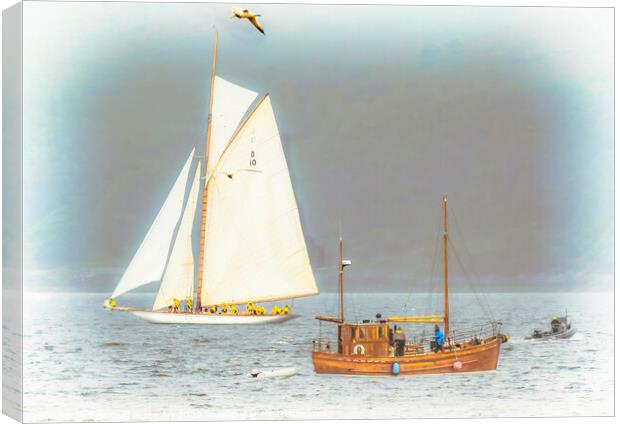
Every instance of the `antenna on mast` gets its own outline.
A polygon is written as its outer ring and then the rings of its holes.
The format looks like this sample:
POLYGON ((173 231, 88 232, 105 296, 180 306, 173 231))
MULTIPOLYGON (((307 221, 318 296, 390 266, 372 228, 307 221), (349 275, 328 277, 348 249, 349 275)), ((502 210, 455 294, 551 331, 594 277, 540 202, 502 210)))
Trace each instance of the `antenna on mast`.
POLYGON ((449 337, 449 308, 448 285, 448 238, 447 215, 447 204, 448 202, 447 195, 444 195, 443 200, 443 223, 444 231, 443 235, 444 245, 444 331, 446 339, 450 338, 449 337))

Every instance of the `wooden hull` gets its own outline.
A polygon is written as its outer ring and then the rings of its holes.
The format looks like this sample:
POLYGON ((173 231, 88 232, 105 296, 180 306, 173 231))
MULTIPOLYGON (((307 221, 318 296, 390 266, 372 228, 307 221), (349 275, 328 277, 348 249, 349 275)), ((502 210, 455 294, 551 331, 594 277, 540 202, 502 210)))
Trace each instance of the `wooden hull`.
POLYGON ((178 313, 157 312, 141 310, 131 310, 132 314, 149 322, 157 324, 184 324, 207 325, 230 325, 241 324, 245 325, 281 323, 295 318, 299 315, 290 314, 284 315, 228 315, 206 314, 178 313))
POLYGON ((499 357, 501 341, 499 337, 485 341, 482 345, 471 346, 457 351, 419 354, 397 357, 372 357, 361 355, 344 355, 336 353, 330 353, 315 351, 312 355, 313 364, 316 373, 323 374, 367 375, 393 375, 393 365, 396 361, 399 365, 399 375, 412 375, 454 373, 492 371, 496 369, 499 357))

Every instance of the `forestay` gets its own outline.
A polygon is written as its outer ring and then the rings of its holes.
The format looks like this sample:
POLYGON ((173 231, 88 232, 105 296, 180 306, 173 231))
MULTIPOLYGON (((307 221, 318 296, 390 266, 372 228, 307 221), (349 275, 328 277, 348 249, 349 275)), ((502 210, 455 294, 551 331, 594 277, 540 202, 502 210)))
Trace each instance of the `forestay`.
POLYGON ((241 126, 215 168, 207 186, 207 209, 205 231, 205 252, 201 304, 206 305, 275 300, 313 295, 319 293, 311 269, 288 169, 270 100, 267 95, 256 107, 241 126))
POLYGON ((111 298, 115 298, 126 292, 141 286, 161 279, 169 251, 173 234, 181 215, 189 171, 194 153, 193 149, 168 196, 145 237, 113 293, 111 298))
POLYGON ((157 310, 172 305, 175 298, 180 300, 189 298, 193 299, 194 273, 194 259, 192 245, 192 232, 199 192, 201 168, 199 160, 182 219, 179 227, 176 238, 171 251, 167 266, 164 272, 162 282, 160 288, 153 306, 153 310, 157 310))
POLYGON ((239 86, 227 81, 219 76, 215 76, 213 88, 213 101, 211 119, 211 132, 206 173, 207 179, 210 177, 232 135, 237 128, 241 120, 251 104, 257 98, 257 93, 239 86))

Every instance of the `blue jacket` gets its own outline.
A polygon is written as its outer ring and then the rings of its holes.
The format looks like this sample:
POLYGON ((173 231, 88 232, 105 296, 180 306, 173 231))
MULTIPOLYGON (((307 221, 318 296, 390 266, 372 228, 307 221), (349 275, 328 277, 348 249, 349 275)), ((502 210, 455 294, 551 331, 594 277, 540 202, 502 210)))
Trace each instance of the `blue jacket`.
POLYGON ((444 341, 444 335, 440 328, 439 329, 435 331, 435 336, 434 334, 435 340, 439 346, 443 346, 442 345, 444 341))

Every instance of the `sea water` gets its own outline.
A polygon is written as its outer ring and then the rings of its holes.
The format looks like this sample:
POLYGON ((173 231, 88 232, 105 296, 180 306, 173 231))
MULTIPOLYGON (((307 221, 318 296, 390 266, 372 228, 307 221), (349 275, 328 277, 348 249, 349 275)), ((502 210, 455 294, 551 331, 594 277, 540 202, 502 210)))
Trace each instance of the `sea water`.
MULTIPOLYGON (((613 415, 613 295, 589 293, 549 293, 487 294, 483 297, 461 294, 451 294, 451 315, 460 326, 469 326, 491 315, 504 323, 501 331, 513 337, 502 347, 497 371, 455 375, 379 377, 315 375, 310 358, 313 338, 335 336, 336 325, 313 320, 315 314, 336 314, 338 297, 332 293, 294 301, 294 312, 302 316, 282 324, 250 326, 202 326, 150 324, 130 314, 102 309, 106 294, 26 293, 24 297, 24 421, 106 421, 369 418, 613 415), (566 309, 577 332, 570 340, 524 341, 534 328, 548 328, 552 314, 563 315, 566 309), (254 379, 246 375, 252 368, 297 367, 298 374, 282 379, 254 379)), ((347 319, 374 318, 375 314, 426 313, 428 304, 441 305, 441 297, 429 303, 427 294, 347 294, 347 319)), ((122 297, 122 304, 147 305, 154 300, 154 294, 130 294, 122 297)))

